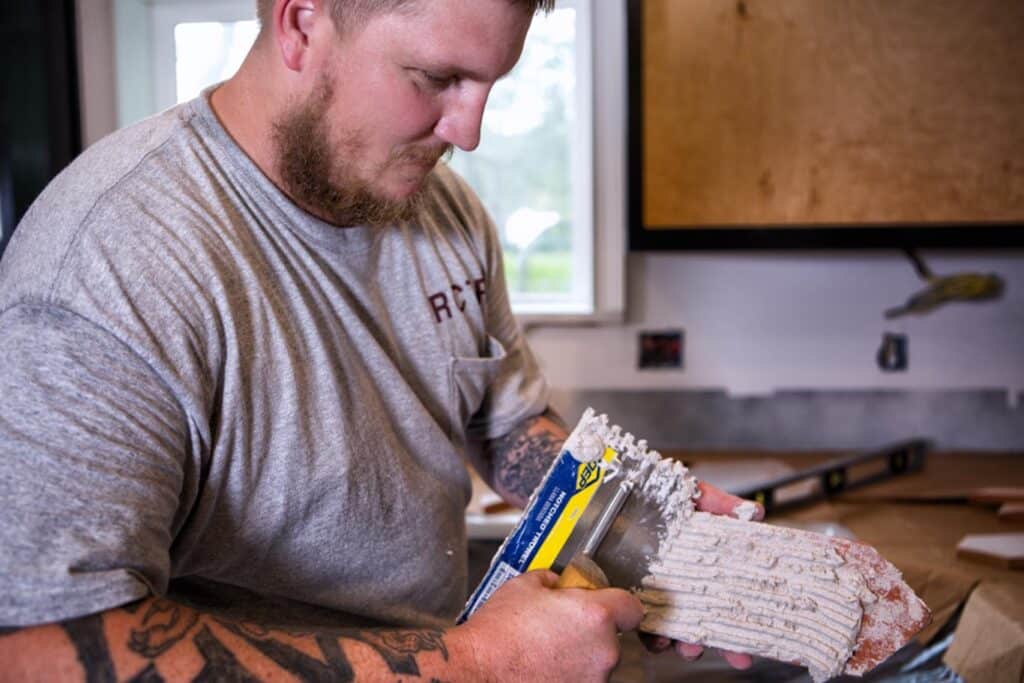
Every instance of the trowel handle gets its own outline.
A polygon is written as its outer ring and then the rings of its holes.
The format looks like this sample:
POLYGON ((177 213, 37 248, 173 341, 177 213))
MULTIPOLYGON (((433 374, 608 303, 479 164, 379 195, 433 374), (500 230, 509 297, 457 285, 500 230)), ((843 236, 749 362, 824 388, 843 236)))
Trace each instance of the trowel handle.
POLYGON ((589 556, 582 554, 577 554, 564 569, 556 583, 556 588, 571 588, 600 589, 609 587, 609 582, 603 571, 589 556))

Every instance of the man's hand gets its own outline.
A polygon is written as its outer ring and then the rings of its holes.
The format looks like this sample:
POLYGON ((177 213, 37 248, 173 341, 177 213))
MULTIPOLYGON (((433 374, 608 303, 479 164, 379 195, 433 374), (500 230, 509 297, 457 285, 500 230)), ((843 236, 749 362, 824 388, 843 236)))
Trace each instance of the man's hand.
POLYGON ((466 642, 475 654, 478 667, 487 681, 605 681, 621 657, 618 633, 635 629, 643 617, 643 609, 638 599, 626 591, 615 588, 596 590, 554 588, 558 576, 552 572, 543 570, 528 573, 507 582, 464 624, 449 632, 449 638, 466 642))
MULTIPOLYGON (((698 483, 701 494, 696 503, 697 510, 719 515, 734 516, 735 509, 744 502, 741 498, 731 495, 712 485, 702 482, 698 483)), ((650 634, 641 634, 641 640, 649 651, 657 653, 673 647, 682 658, 688 661, 694 661, 702 656, 704 648, 700 645, 671 640, 667 637, 650 634)), ((752 661, 750 655, 724 651, 723 656, 730 665, 738 669, 750 668, 752 661)), ((764 519, 765 513, 763 506, 758 504, 753 520, 760 521, 764 519)))

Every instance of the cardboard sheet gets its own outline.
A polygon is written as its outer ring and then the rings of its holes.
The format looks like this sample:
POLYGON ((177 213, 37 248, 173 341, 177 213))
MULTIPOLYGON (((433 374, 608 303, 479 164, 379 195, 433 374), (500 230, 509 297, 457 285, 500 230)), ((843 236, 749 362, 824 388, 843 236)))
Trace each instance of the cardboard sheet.
POLYGON ((952 643, 944 658, 944 663, 968 682, 983 681, 987 683, 1018 683, 1024 680, 1024 589, 1018 584, 988 582, 981 585, 973 592, 963 612, 952 643))

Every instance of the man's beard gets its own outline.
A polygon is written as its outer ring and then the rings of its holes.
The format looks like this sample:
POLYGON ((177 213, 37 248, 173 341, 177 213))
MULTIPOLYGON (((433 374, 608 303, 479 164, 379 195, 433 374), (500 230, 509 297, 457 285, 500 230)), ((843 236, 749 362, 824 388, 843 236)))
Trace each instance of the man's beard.
MULTIPOLYGON (((359 176, 355 163, 366 148, 361 136, 357 131, 348 131, 337 141, 327 122, 327 113, 333 100, 334 85, 326 76, 307 100, 289 108, 273 125, 277 174, 291 198, 312 213, 338 226, 370 225, 381 226, 411 219, 422 204, 426 182, 410 196, 400 199, 384 198, 374 191, 370 183, 359 176)), ((411 162, 434 164, 441 157, 451 156, 451 144, 439 149, 412 148, 394 153, 375 170, 371 177, 380 177, 389 166, 411 162)))

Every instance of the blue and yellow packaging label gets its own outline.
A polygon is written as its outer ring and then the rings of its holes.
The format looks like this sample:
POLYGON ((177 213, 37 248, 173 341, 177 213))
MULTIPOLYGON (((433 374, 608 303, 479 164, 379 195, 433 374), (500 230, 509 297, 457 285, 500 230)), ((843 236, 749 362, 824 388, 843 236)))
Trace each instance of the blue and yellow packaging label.
POLYGON ((600 461, 580 462, 567 450, 563 450, 554 463, 514 529, 506 539, 493 560, 487 573, 468 601, 457 623, 462 623, 508 580, 527 571, 551 568, 597 489, 605 478, 606 464, 616 458, 616 451, 606 447, 600 461))

